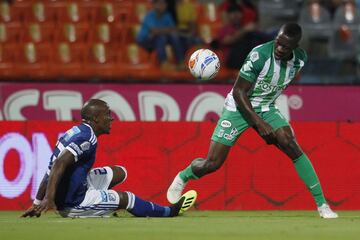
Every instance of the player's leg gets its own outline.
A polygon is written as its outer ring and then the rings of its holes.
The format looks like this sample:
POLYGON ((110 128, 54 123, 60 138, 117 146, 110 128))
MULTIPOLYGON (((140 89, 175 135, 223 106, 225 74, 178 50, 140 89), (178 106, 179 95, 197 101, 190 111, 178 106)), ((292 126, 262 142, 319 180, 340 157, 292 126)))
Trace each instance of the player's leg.
POLYGON ((137 217, 174 217, 187 210, 193 206, 196 200, 197 195, 195 191, 191 190, 186 193, 181 197, 179 201, 174 204, 170 206, 162 206, 149 201, 144 200, 137 196, 131 192, 118 192, 119 198, 120 198, 119 209, 125 209, 132 214, 137 217))
POLYGON ((312 195, 317 205, 320 216, 326 218, 336 218, 337 214, 332 211, 326 202, 319 179, 309 159, 305 153, 301 149, 296 140, 292 130, 290 126, 286 126, 288 127, 283 127, 276 130, 277 145, 280 150, 290 157, 294 164, 296 170, 299 176, 303 181, 312 195))
POLYGON ((242 132, 248 128, 248 124, 242 117, 239 112, 234 112, 224 109, 222 114, 213 133, 207 157, 205 158, 197 158, 192 161, 190 165, 178 173, 169 187, 167 193, 167 198, 170 203, 174 203, 178 201, 188 181, 194 179, 198 179, 219 169, 225 161, 231 148, 235 143, 242 132))
POLYGON ((288 122, 277 109, 272 109, 263 115, 264 120, 266 121, 274 128, 277 142, 276 146, 290 158, 293 162, 296 170, 299 176, 303 181, 311 193, 318 207, 321 208, 321 207, 325 208, 325 215, 319 214, 323 217, 330 218, 337 217, 336 213, 333 213, 326 203, 319 180, 315 171, 310 161, 297 142, 292 129, 288 122))
POLYGON ((127 172, 125 168, 126 167, 120 166, 108 166, 112 169, 113 173, 113 177, 109 186, 109 190, 110 189, 116 185, 122 183, 126 180, 127 176, 127 172))
POLYGON ((126 180, 127 176, 127 172, 125 168, 121 166, 104 166, 106 167, 101 167, 92 169, 89 173, 87 177, 87 181, 89 186, 89 188, 100 190, 106 190, 111 188, 117 184, 121 183, 126 180))
POLYGON ((299 176, 303 181, 313 196, 317 205, 320 206, 326 202, 325 198, 322 191, 321 185, 318 178, 316 173, 311 163, 306 154, 302 151, 295 138, 290 127, 288 125, 287 127, 283 127, 276 130, 275 134, 277 139, 277 147, 289 157, 293 162, 296 170, 299 176))
POLYGON ((59 211, 60 215, 64 217, 79 218, 102 217, 108 217, 114 212, 119 209, 125 209, 129 212, 138 217, 173 217, 179 215, 182 211, 186 211, 194 205, 197 196, 195 191, 190 191, 184 194, 178 202, 170 206, 161 206, 142 199, 130 192, 117 192, 113 190, 103 190, 89 189, 86 193, 83 201, 77 206, 65 208, 59 211))
POLYGON ((83 201, 79 204, 75 206, 71 207, 67 207, 59 211, 59 214, 64 217, 78 218, 101 217, 108 217, 119 208, 119 206, 121 203, 119 194, 113 190, 98 190, 93 188, 89 188, 86 192, 83 201))

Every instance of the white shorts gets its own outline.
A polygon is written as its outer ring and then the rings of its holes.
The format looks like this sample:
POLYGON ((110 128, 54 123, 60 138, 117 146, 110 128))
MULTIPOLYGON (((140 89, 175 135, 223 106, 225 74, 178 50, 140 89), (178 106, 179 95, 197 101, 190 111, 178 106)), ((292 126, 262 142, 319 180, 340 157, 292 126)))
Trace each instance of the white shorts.
POLYGON ((88 189, 85 196, 84 200, 77 206, 59 211, 60 215, 64 217, 80 218, 97 217, 107 217, 111 214, 118 209, 119 203, 120 201, 118 193, 114 190, 108 189, 112 180, 113 176, 113 172, 111 168, 106 166, 106 167, 92 169, 89 173, 87 177, 88 189))

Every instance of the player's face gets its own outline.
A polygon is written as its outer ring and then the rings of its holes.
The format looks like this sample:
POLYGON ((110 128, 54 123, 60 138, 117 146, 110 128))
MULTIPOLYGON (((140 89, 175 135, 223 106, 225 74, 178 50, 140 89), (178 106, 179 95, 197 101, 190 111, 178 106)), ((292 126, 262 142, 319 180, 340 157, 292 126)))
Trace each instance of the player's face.
POLYGON ((154 9, 157 13, 161 14, 165 12, 167 8, 167 4, 165 0, 156 0, 153 4, 154 9))
POLYGON ((99 123, 98 121, 99 127, 102 131, 102 133, 109 134, 111 129, 112 121, 114 120, 111 114, 110 108, 106 105, 101 112, 100 116, 99 117, 99 123))
POLYGON ((275 38, 274 55, 276 59, 281 60, 290 60, 292 57, 292 51, 296 48, 298 47, 298 40, 296 39, 290 38, 282 33, 279 33, 277 37, 275 38))

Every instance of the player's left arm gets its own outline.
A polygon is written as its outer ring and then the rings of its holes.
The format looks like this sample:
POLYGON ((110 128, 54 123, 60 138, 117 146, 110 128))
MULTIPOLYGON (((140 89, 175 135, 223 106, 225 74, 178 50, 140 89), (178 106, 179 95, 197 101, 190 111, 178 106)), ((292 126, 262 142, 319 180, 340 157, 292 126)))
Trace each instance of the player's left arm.
POLYGON ((47 208, 45 210, 55 207, 55 198, 57 186, 65 171, 68 167, 75 163, 75 158, 73 154, 69 151, 66 148, 56 160, 54 165, 50 173, 49 180, 49 182, 47 186, 46 194, 46 198, 48 202, 47 208))

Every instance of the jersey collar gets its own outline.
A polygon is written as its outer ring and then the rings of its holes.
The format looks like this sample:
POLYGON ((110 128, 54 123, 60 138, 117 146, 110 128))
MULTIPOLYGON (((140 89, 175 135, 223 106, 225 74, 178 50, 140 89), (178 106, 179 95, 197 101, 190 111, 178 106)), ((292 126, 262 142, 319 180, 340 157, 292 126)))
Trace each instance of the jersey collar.
POLYGON ((90 137, 91 141, 97 142, 97 138, 91 126, 88 124, 84 122, 82 124, 90 128, 91 132, 91 139, 90 137))

